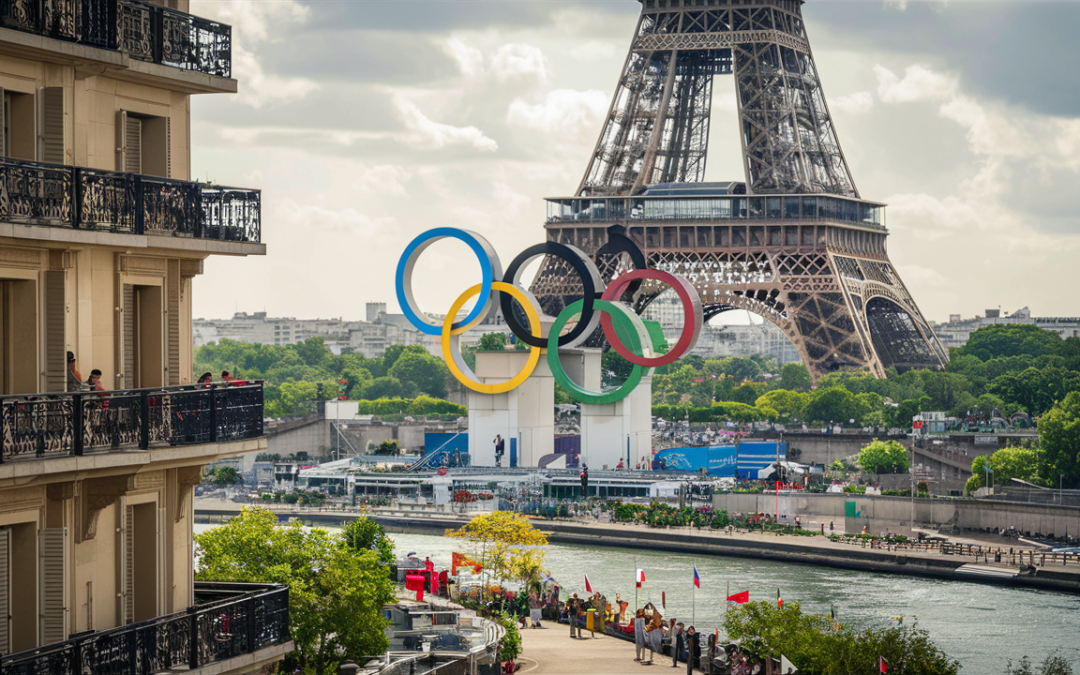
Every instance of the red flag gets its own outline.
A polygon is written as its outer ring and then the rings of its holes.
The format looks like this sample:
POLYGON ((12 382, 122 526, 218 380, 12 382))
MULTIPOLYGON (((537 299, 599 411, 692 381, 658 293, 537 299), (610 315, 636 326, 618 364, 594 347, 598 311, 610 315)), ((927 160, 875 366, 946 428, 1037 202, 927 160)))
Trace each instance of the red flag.
POLYGON ((778 587, 777 596, 777 603, 778 609, 783 609, 783 601, 781 597, 780 590, 778 587))
POLYGON ((879 657, 880 673, 887 673, 887 662, 883 657, 879 657))
POLYGON ((645 575, 643 569, 637 569, 636 576, 636 587, 640 589, 642 585, 645 580, 645 575))
POLYGON ((744 592, 737 593, 727 597, 728 602, 734 602, 738 604, 742 604, 749 601, 749 591, 742 591, 744 592))
POLYGON ((585 584, 586 592, 590 594, 594 593, 593 592, 587 574, 585 574, 585 584))

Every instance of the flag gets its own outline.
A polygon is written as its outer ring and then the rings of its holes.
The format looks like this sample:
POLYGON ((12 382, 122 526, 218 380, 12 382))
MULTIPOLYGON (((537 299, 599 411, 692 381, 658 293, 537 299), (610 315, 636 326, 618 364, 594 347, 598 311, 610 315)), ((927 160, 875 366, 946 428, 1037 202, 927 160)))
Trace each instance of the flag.
POLYGON ((887 673, 887 662, 883 657, 879 657, 879 667, 880 673, 887 673))
POLYGON ((694 583, 695 587, 700 588, 700 578, 695 565, 694 568, 694 583))
POLYGON ((666 592, 662 592, 662 608, 666 610, 666 592))
POLYGON ((636 587, 640 589, 642 585, 645 580, 645 575, 643 570, 639 568, 636 572, 636 587))
POLYGON ((745 591, 728 596, 727 599, 729 602, 733 602, 737 604, 741 604, 745 603, 749 601, 749 591, 745 591))
POLYGON ((780 673, 783 675, 789 675, 796 672, 798 670, 784 655, 780 655, 780 673))
POLYGON ((592 594, 593 592, 587 574, 585 574, 585 588, 587 593, 592 594))
POLYGON ((778 587, 777 594, 777 603, 778 609, 783 609, 783 604, 784 604, 780 593, 780 589, 778 587))

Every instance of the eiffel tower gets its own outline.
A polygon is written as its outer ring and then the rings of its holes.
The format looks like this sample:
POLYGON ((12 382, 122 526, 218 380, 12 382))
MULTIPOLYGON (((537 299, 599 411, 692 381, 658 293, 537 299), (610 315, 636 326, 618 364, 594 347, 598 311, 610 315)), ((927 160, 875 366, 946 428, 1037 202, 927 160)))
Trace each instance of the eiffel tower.
MULTIPOLYGON (((626 269, 646 266, 675 273, 690 279, 702 296, 706 319, 737 308, 754 312, 782 329, 799 351, 813 379, 842 368, 858 368, 884 378, 887 369, 942 368, 949 359, 887 256, 884 204, 861 199, 840 146, 818 76, 801 13, 802 0, 640 0, 643 9, 604 126, 575 197, 548 198, 547 240, 574 245, 595 258, 606 282, 626 269), (704 183, 714 76, 718 75, 734 75, 745 181, 704 183)), ((567 265, 550 255, 542 264, 531 290, 550 314, 581 296, 582 286, 567 265)), ((647 282, 624 297, 639 313, 666 288, 647 282)))

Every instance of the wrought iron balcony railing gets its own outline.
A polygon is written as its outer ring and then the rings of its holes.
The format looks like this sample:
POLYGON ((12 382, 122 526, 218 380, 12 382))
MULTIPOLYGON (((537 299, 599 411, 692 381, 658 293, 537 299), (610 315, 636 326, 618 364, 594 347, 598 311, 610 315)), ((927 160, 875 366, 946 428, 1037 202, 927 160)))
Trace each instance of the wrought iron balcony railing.
POLYGON ((277 585, 195 582, 195 605, 185 611, 109 630, 79 634, 66 641, 0 657, 0 675, 106 675, 117 673, 132 675, 150 675, 163 672, 195 670, 276 645, 286 644, 290 639, 288 587, 277 585))
POLYGON ((5 396, 0 398, 0 463, 26 457, 78 456, 97 450, 146 449, 155 444, 178 446, 232 441, 262 437, 263 433, 263 382, 176 386, 148 389, 5 396))
POLYGON ((231 188, 144 175, 0 158, 0 222, 136 234, 168 235, 259 244, 261 236, 261 191, 252 189, 231 188))
POLYGON ((134 0, 0 0, 0 23, 3 27, 103 49, 124 52, 137 59, 215 76, 231 77, 231 27, 168 8, 134 0))

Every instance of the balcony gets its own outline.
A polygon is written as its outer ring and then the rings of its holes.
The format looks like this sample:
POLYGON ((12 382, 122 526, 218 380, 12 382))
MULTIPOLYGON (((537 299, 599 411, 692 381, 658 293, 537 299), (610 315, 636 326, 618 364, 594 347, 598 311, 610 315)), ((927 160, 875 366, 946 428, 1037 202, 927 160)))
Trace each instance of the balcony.
POLYGON ((0 158, 0 222, 84 231, 96 231, 138 235, 155 235, 238 243, 259 244, 261 237, 261 194, 260 190, 231 188, 144 175, 0 158))
POLYGON ((231 27, 171 9, 134 0, 0 0, 0 26, 22 32, 125 54, 134 59, 212 76, 231 78, 231 27))
POLYGON ((202 668, 215 673, 251 667, 251 672, 259 671, 258 665, 280 658, 292 648, 289 626, 289 587, 276 585, 194 582, 195 605, 185 611, 109 630, 79 634, 64 642, 0 657, 0 675, 103 675, 115 673, 138 675, 178 671, 199 673, 202 668))
POLYGON ((0 464, 23 458, 77 457, 96 451, 109 452, 220 443, 263 437, 263 382, 240 382, 180 386, 146 389, 5 396, 0 398, 0 464))

